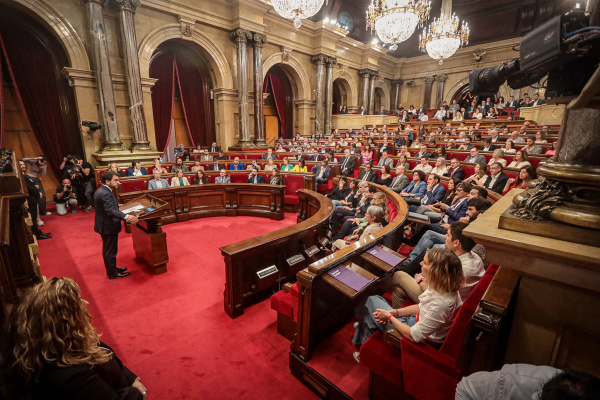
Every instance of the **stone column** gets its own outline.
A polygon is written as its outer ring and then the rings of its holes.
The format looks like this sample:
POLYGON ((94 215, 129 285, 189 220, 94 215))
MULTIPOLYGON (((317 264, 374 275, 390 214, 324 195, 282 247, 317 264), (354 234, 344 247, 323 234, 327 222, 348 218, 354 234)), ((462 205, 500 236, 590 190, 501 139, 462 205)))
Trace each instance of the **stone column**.
POLYGON ((400 97, 401 87, 403 83, 403 80, 399 79, 395 79, 397 80, 392 80, 392 82, 393 92, 391 101, 392 103, 390 106, 390 111, 396 111, 400 103, 400 97))
POLYGON ((238 145, 245 148, 253 144, 250 140, 249 121, 248 86, 248 65, 246 46, 248 40, 253 38, 251 32, 240 28, 236 28, 230 34, 232 39, 237 45, 237 65, 238 79, 237 86, 239 109, 239 132, 238 145))
POLYGON ((436 97, 436 102, 435 106, 439 109, 442 105, 444 92, 444 84, 448 77, 448 75, 442 74, 440 75, 436 75, 435 78, 436 82, 437 80, 436 97))
POLYGON ((311 57, 311 61, 316 64, 317 68, 316 73, 316 82, 315 105, 315 133, 319 134, 323 133, 324 125, 324 74, 324 66, 327 56, 322 54, 311 57))
POLYGON ((374 93, 375 89, 374 85, 375 81, 378 76, 378 75, 377 71, 370 70, 369 84, 369 88, 368 93, 369 97, 368 106, 368 112, 369 114, 373 114, 374 110, 374 93))
POLYGON ((368 109, 368 85, 370 73, 370 70, 364 69, 359 71, 360 80, 359 97, 359 102, 358 106, 368 109))
POLYGON ((267 146, 266 139, 266 135, 264 123, 264 111, 263 88, 264 78, 262 72, 263 55, 262 52, 264 44, 267 43, 267 38, 265 35, 254 33, 253 38, 254 80, 254 118, 255 146, 267 146))
POLYGON ((431 108, 432 86, 433 83, 435 78, 433 77, 427 77, 423 78, 425 82, 425 91, 424 95, 423 106, 427 109, 431 108))
POLYGON ((85 0, 86 4, 88 21, 88 28, 91 34, 90 38, 92 46, 91 54, 96 76, 100 106, 102 130, 103 152, 123 150, 118 129, 115 101, 110 68, 108 51, 102 7, 104 6, 105 0, 85 0))
POLYGON ((324 133, 328 135, 331 133, 331 129, 332 125, 331 121, 332 117, 332 107, 333 85, 333 67, 337 62, 337 58, 333 57, 328 57, 325 62, 326 62, 326 83, 325 87, 326 99, 325 97, 324 133))
POLYGON ((140 5, 140 0, 114 0, 119 10, 120 27, 122 48, 124 56, 130 104, 130 115, 133 137, 133 142, 130 150, 152 150, 148 137, 145 115, 140 71, 134 20, 135 9, 140 5))

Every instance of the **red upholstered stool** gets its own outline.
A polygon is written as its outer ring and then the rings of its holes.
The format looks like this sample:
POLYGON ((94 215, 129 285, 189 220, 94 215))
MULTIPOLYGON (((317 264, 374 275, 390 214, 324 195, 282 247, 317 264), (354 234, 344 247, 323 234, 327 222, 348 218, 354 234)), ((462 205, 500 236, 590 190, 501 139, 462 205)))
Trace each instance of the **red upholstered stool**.
POLYGON ((296 327, 298 304, 299 295, 297 285, 296 283, 292 284, 288 284, 284 285, 284 289, 280 291, 271 297, 271 308, 277 312, 277 332, 291 341, 296 333, 296 327))
POLYGON ((285 211, 288 212, 297 212, 298 210, 299 198, 296 191, 303 188, 304 175, 285 174, 285 182, 286 188, 284 193, 285 211))

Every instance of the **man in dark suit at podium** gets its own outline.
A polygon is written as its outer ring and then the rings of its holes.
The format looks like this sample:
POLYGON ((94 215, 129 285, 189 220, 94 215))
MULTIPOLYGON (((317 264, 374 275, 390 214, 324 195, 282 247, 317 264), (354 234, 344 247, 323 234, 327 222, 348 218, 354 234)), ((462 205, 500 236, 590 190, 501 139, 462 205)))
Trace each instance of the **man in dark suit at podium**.
POLYGON ((117 268, 116 263, 116 259, 118 248, 118 236, 121 229, 121 220, 126 220, 135 224, 138 220, 134 215, 127 215, 119 211, 117 201, 112 190, 119 186, 119 178, 116 172, 110 171, 102 173, 102 186, 94 193, 95 221, 94 231, 101 235, 103 244, 103 257, 107 275, 111 279, 123 278, 129 276, 131 272, 126 272, 127 268, 117 268))

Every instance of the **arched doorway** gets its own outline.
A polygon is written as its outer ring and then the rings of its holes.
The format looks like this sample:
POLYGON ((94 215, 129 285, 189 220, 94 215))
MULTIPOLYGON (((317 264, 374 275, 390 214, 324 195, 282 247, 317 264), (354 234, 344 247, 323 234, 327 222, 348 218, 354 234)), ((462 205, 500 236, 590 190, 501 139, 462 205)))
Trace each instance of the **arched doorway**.
POLYGON ((264 104, 265 128, 267 143, 270 143, 273 138, 280 136, 284 138, 292 138, 294 126, 294 91, 290 80, 283 68, 278 65, 273 65, 267 72, 264 78, 263 91, 267 96, 264 104))
POLYGON ((2 75, 0 95, 2 99, 4 114, 1 124, 3 146, 13 149, 18 157, 32 157, 43 153, 48 160, 49 169, 54 172, 54 177, 49 176, 41 178, 48 191, 59 182, 56 178, 60 177, 59 167, 66 153, 83 155, 83 151, 74 94, 66 79, 61 74, 62 68, 70 66, 69 59, 65 50, 60 42, 54 35, 50 27, 44 25, 20 10, 0 3, 0 39, 3 45, 0 51, 0 64, 2 75))
POLYGON ((158 80, 152 92, 152 101, 157 148, 163 151, 171 144, 198 145, 209 146, 215 139, 215 116, 212 96, 213 82, 213 76, 211 66, 200 52, 189 45, 176 40, 170 40, 161 44, 155 51, 151 59, 149 73, 150 77, 158 80))
POLYGON ((384 91, 380 88, 376 87, 374 91, 374 109, 370 111, 373 114, 378 114, 382 105, 389 107, 385 102, 385 95, 384 91))

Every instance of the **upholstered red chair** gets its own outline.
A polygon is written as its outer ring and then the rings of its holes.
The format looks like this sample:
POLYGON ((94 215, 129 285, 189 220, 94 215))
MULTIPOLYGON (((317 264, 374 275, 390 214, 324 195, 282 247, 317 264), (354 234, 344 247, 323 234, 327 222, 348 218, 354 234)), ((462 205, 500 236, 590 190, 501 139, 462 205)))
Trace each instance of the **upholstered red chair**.
POLYGON ((399 339, 396 330, 391 330, 385 333, 387 342, 400 343, 400 349, 396 346, 387 344, 382 333, 378 331, 363 344, 360 351, 360 363, 370 369, 371 376, 370 399, 376 397, 371 395, 376 392, 399 393, 403 392, 419 400, 453 400, 456 387, 461 378, 461 372, 456 366, 464 334, 475 311, 492 280, 498 267, 489 268, 460 309, 442 347, 438 350, 426 344, 414 343, 405 338, 399 339), (383 391, 381 387, 387 387, 383 391))
POLYGON ((246 183, 248 178, 249 177, 245 174, 241 173, 232 173, 234 174, 230 174, 231 183, 246 183))
POLYGON ((467 178, 474 174, 475 173, 474 168, 473 166, 469 166, 461 165, 461 168, 464 170, 465 174, 465 178, 467 178))
POLYGON ((153 174, 154 166, 149 166, 145 168, 147 169, 146 170, 149 175, 152 175, 153 174))
POLYGON ((127 180, 121 181, 121 189, 122 193, 124 193, 142 190, 146 190, 147 186, 147 182, 145 180, 139 179, 135 179, 137 180, 127 180))
POLYGON ((304 175, 297 175, 293 174, 285 174, 285 180, 286 188, 284 192, 284 199, 285 205, 293 206, 294 210, 299 203, 299 198, 296 191, 303 188, 304 175))

